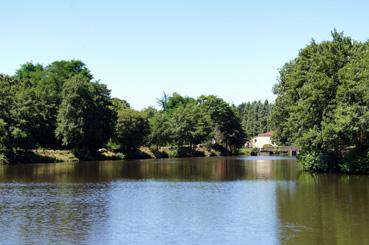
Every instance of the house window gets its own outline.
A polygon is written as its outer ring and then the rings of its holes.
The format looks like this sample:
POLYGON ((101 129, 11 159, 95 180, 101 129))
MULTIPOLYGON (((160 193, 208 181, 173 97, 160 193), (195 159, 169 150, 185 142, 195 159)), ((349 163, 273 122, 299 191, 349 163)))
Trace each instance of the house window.
POLYGON ((258 142, 257 141, 256 137, 254 140, 254 143, 258 142))

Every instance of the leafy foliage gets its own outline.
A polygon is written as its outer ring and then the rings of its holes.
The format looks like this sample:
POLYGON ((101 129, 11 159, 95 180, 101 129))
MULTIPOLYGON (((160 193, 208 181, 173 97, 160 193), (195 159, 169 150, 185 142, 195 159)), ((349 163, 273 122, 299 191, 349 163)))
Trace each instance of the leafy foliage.
POLYGON ((124 109, 128 109, 131 108, 129 103, 127 101, 117 98, 112 98, 112 103, 113 109, 117 112, 124 109))
POLYGON ((56 136, 62 140, 63 145, 71 147, 84 152, 94 152, 100 147, 104 146, 110 137, 112 133, 115 120, 115 114, 112 108, 110 96, 110 92, 105 85, 91 82, 84 75, 76 75, 65 82, 63 86, 62 99, 62 103, 58 114, 56 136))
POLYGON ((18 89, 15 95, 16 111, 13 118, 18 121, 20 128, 28 135, 23 138, 20 146, 25 149, 39 147, 51 147, 55 148, 60 147, 61 142, 55 137, 56 123, 56 119, 62 99, 61 92, 65 81, 78 74, 92 80, 92 76, 83 62, 76 60, 69 61, 57 61, 45 67, 39 64, 27 63, 21 66, 16 72, 14 78, 19 81, 18 89))
POLYGON ((274 90, 278 96, 273 107, 272 118, 274 132, 277 141, 282 144, 292 144, 300 146, 305 152, 301 157, 307 169, 315 171, 342 171, 349 169, 353 170, 350 166, 350 160, 345 156, 350 152, 354 151, 361 155, 366 156, 369 147, 368 142, 369 132, 368 128, 369 108, 369 68, 368 44, 359 43, 336 31, 332 31, 332 41, 326 41, 318 44, 313 41, 306 47, 300 51, 298 57, 284 65, 280 72, 280 79, 274 90), (346 162, 343 170, 342 163, 346 162))
POLYGON ((233 108, 222 99, 212 95, 208 96, 203 96, 199 97, 198 102, 205 112, 209 115, 211 119, 214 136, 215 141, 223 145, 231 150, 241 147, 245 142, 246 136, 244 131, 242 128, 240 120, 233 108))
POLYGON ((193 144, 198 144, 206 141, 211 138, 211 120, 210 116, 205 113, 197 104, 191 102, 186 104, 181 104, 174 110, 170 120, 172 139, 174 144, 179 145, 188 145, 192 148, 193 144))
MULTIPOLYGON (((129 151, 136 151, 141 145, 168 146, 174 146, 178 149, 191 149, 191 155, 195 154, 193 145, 215 143, 217 147, 233 151, 242 146, 246 138, 237 109, 216 96, 202 96, 197 99, 183 96, 177 93, 170 95, 164 94, 163 98, 159 100, 161 111, 153 107, 149 107, 141 111, 136 111, 132 109, 127 101, 117 98, 111 98, 110 92, 106 86, 94 80, 92 75, 84 63, 78 60, 62 61, 54 62, 45 66, 35 63, 27 63, 20 66, 13 76, 0 75, 0 153, 1 159, 7 159, 11 162, 22 161, 22 157, 31 155, 34 150, 39 148, 66 149, 71 149, 83 157, 96 153, 98 149, 106 146, 110 149, 129 151)), ((246 121, 246 114, 241 118, 246 121)))
POLYGON ((170 132, 171 124, 170 119, 168 115, 166 113, 162 112, 156 112, 149 120, 150 129, 150 133, 148 136, 148 142, 150 145, 154 145, 158 148, 159 146, 163 146, 167 145, 171 143, 171 130, 170 132))
POLYGON ((146 137, 149 133, 150 129, 148 120, 143 113, 130 109, 123 109, 118 112, 118 116, 115 128, 115 132, 114 139, 121 147, 125 152, 136 149, 143 144, 146 137))
POLYGON ((227 103, 223 100, 215 96, 200 96, 197 100, 174 93, 170 96, 165 94, 163 98, 159 100, 162 107, 162 111, 155 113, 150 120, 151 133, 149 137, 149 142, 157 146, 171 144, 179 146, 189 145, 191 149, 193 145, 203 143, 210 144, 213 140, 218 144, 222 145, 230 151, 234 151, 245 143, 245 135, 241 125, 240 120, 235 110, 227 103))
POLYGON ((18 90, 19 82, 13 78, 9 76, 0 74, 0 134, 0 153, 2 156, 2 158, 7 158, 11 160, 15 157, 16 152, 20 146, 23 139, 27 138, 27 133, 22 129, 17 117, 16 117, 18 109, 16 105, 16 94, 18 90))

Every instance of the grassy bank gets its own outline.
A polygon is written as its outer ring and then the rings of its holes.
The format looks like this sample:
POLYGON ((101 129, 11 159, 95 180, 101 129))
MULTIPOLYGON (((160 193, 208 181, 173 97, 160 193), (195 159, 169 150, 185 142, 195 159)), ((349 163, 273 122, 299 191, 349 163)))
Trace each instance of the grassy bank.
MULTIPOLYGON (((113 160, 136 159, 150 159, 169 158, 192 157, 205 157, 218 156, 241 155, 250 155, 251 149, 243 148, 236 152, 231 152, 220 146, 213 146, 211 147, 200 145, 192 149, 189 147, 177 147, 171 146, 155 148, 157 147, 141 147, 135 150, 130 151, 126 153, 105 149, 101 149, 95 154, 82 157, 74 153, 70 150, 37 149, 21 153, 13 163, 45 163, 68 162, 76 162, 84 160, 113 160)), ((8 163, 8 161, 0 156, 0 163, 8 163)))

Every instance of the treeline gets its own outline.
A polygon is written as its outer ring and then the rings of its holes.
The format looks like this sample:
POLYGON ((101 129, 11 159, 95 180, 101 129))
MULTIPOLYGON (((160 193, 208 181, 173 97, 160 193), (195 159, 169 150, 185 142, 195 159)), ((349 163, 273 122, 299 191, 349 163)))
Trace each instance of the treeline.
POLYGON ((41 147, 48 148, 74 148, 82 155, 94 151, 103 146, 113 133, 116 117, 116 113, 113 108, 110 96, 110 92, 105 85, 93 80, 91 73, 82 62, 73 60, 71 61, 57 61, 45 67, 39 64, 28 63, 21 66, 16 72, 14 76, 0 75, 0 155, 11 162, 22 161, 27 150, 41 147))
POLYGON ((313 171, 339 171, 351 173, 369 173, 369 167, 369 46, 369 42, 359 42, 334 30, 332 34, 332 40, 319 43, 313 41, 299 52, 298 56, 293 60, 285 64, 280 71, 279 83, 275 86, 274 91, 277 96, 272 114, 272 120, 275 138, 280 144, 301 146, 303 151, 300 155, 300 160, 306 169, 313 171))
POLYGON ((117 120, 115 126, 115 132, 108 144, 108 148, 116 150, 121 150, 126 153, 133 152, 140 146, 147 146, 152 147, 158 150, 162 147, 167 146, 171 146, 179 148, 186 147, 192 153, 195 149, 196 145, 203 144, 226 151, 230 153, 237 151, 245 143, 246 137, 236 112, 230 105, 220 98, 211 95, 207 96, 201 96, 196 99, 189 97, 182 96, 176 92, 171 95, 165 95, 158 102, 160 109, 149 107, 140 111, 133 110, 124 101, 114 98, 113 102, 117 115, 117 120))
POLYGON ((149 122, 151 131, 148 137, 148 141, 150 145, 162 146, 170 144, 179 145, 188 145, 192 148, 194 144, 207 143, 217 144, 232 152, 241 147, 245 144, 246 136, 241 125, 241 121, 236 112, 231 106, 222 99, 212 95, 206 96, 201 96, 196 99, 188 97, 184 97, 176 93, 169 96, 164 94, 163 98, 158 101, 162 109, 154 113, 149 113, 149 122))
POLYGON ((234 152, 243 145, 247 138, 237 109, 216 96, 201 96, 197 98, 184 97, 176 93, 169 95, 165 94, 159 101, 160 109, 150 107, 140 111, 133 110, 126 101, 115 98, 111 98, 110 91, 105 85, 94 79, 91 73, 83 62, 75 60, 69 61, 57 61, 45 66, 38 64, 28 63, 21 66, 12 76, 6 75, 0 75, 0 161, 7 161, 11 162, 24 161, 24 157, 30 150, 39 148, 56 149, 70 149, 81 158, 93 157, 99 149, 106 148, 126 153, 134 150, 143 145, 157 147, 170 145, 178 147, 185 146, 191 150, 198 144, 205 144, 220 147, 230 152, 234 152))
POLYGON ((237 106, 237 110, 241 119, 241 123, 245 133, 249 138, 265 132, 271 131, 271 125, 270 118, 273 106, 268 100, 263 101, 265 102, 257 101, 243 103, 237 106))

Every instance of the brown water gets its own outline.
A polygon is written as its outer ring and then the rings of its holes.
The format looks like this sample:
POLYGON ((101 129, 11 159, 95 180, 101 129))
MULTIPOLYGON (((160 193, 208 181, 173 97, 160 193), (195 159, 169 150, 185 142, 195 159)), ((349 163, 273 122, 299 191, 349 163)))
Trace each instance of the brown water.
POLYGON ((295 159, 291 158, 224 157, 220 158, 208 158, 97 162, 6 166, 0 166, 0 244, 198 244, 369 244, 369 177, 326 174, 311 175, 300 171, 295 159))

